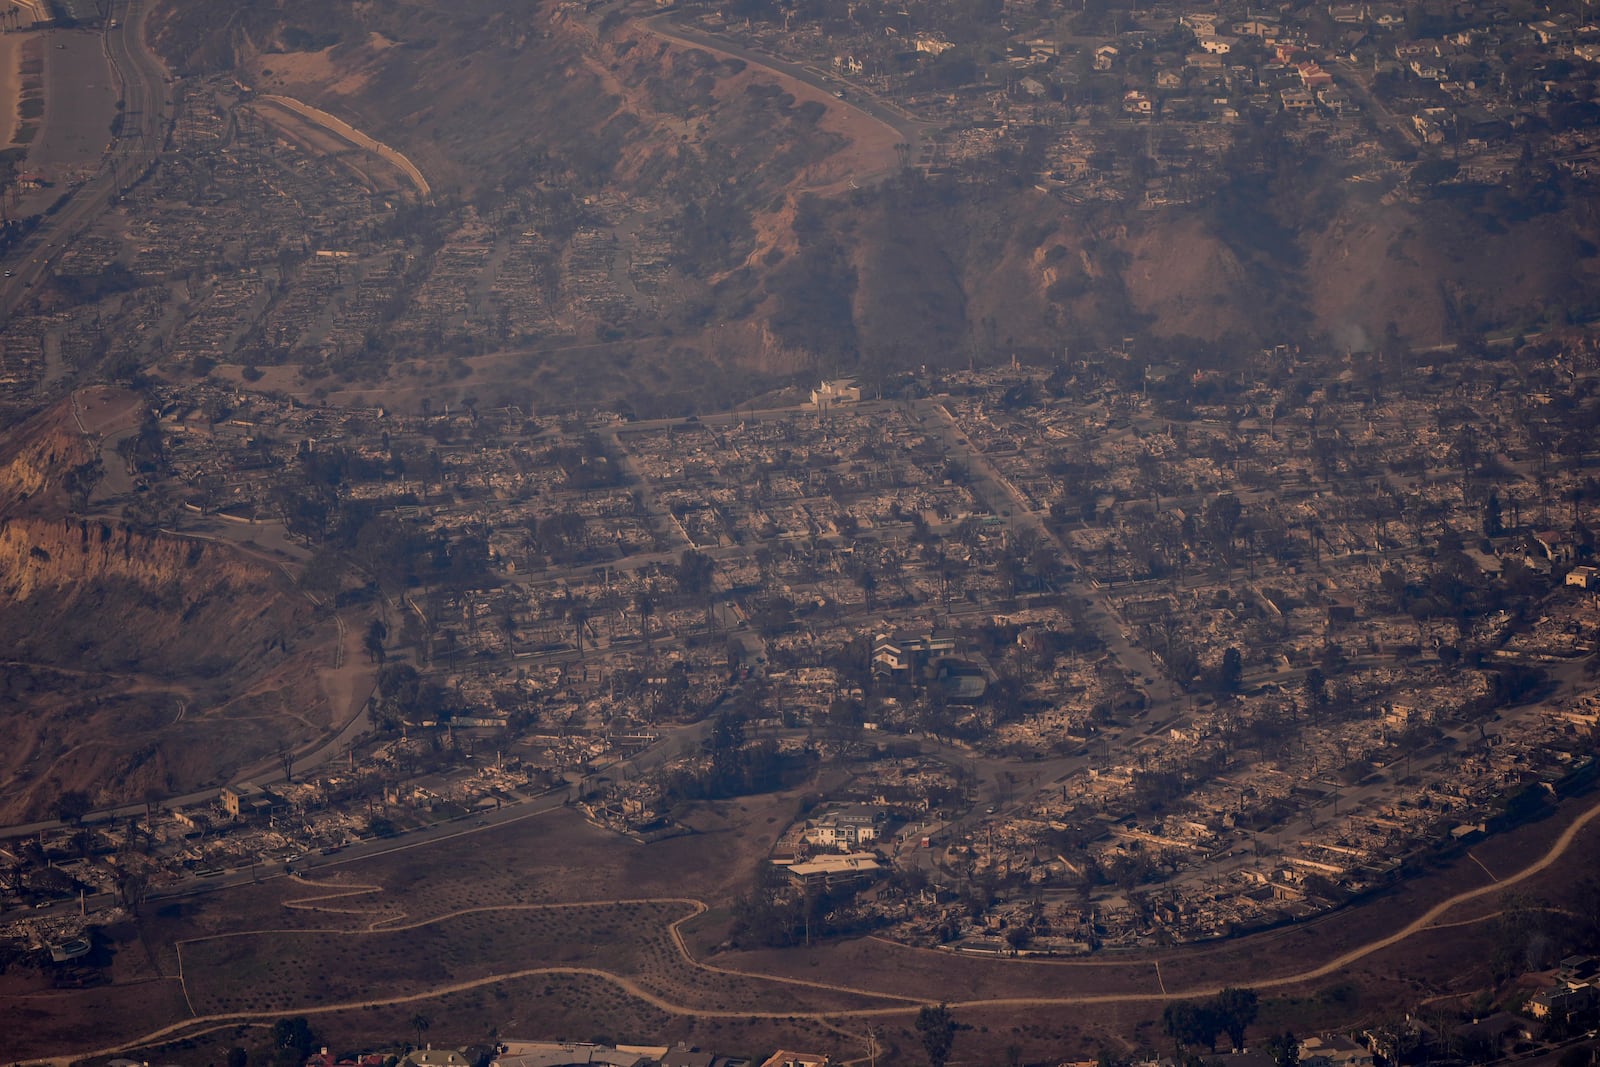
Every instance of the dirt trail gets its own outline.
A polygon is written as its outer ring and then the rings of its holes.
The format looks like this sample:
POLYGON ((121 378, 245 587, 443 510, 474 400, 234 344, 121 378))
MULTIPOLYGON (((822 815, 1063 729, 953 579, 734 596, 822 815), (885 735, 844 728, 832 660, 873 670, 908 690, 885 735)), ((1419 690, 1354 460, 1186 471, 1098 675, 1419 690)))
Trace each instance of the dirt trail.
POLYGON ((697 32, 654 18, 635 21, 634 27, 679 48, 696 49, 743 63, 774 81, 798 101, 814 101, 826 109, 819 126, 846 139, 847 147, 808 169, 810 178, 794 188, 792 192, 832 196, 899 171, 900 159, 896 144, 917 142, 917 135, 858 105, 841 98, 803 68, 802 64, 761 57, 752 51, 728 41, 719 41, 697 32))
POLYGON ((431 187, 418 168, 404 155, 327 112, 294 98, 277 94, 264 94, 260 99, 291 111, 334 133, 354 145, 377 155, 405 174, 424 200, 431 199, 431 187))
MULTIPOLYGON (((603 969, 566 966, 521 969, 443 985, 421 992, 334 1004, 296 1007, 296 1014, 315 1015, 410 1004, 534 976, 559 975, 592 977, 611 983, 628 995, 670 1015, 743 1020, 802 1019, 826 1023, 830 1020, 907 1015, 920 1009, 925 1001, 837 984, 740 971, 701 962, 691 954, 681 935, 681 925, 705 912, 706 904, 693 898, 649 898, 640 900, 498 905, 470 908, 405 925, 357 930, 244 931, 187 940, 181 944, 224 938, 279 933, 360 936, 419 928, 459 915, 490 911, 522 911, 600 906, 621 903, 687 905, 689 913, 669 924, 669 932, 686 964, 719 975, 757 979, 901 1003, 889 1006, 820 1011, 757 1011, 708 1009, 670 1002, 631 979, 603 969)), ((1458 923, 1436 923, 1441 916, 1464 903, 1499 893, 1546 870, 1569 849, 1579 833, 1600 817, 1599 801, 1579 815, 1537 861, 1500 881, 1459 893, 1437 904, 1399 930, 1343 953, 1315 968, 1250 983, 1258 990, 1284 988, 1320 979, 1426 930, 1480 922, 1490 916, 1480 916, 1458 923)), ((1216 995, 1222 984, 1173 990, 1162 988, 1146 993, 1114 993, 981 999, 949 1002, 950 1008, 971 1010, 1163 1002, 1216 995)), ((198 1026, 256 1022, 281 1017, 283 1010, 270 1012, 200 1015, 156 1029, 130 1042, 89 1052, 63 1055, 39 1061, 66 1067, 76 1060, 102 1058, 183 1035, 198 1026)), ((332 913, 369 914, 345 909, 316 907, 317 902, 383 890, 379 886, 305 882, 306 885, 340 891, 287 904, 332 913)), ((1149 968, 1151 960, 1122 963, 1127 967, 1149 968)))
POLYGON ((0 36, 0 149, 13 146, 15 135, 20 124, 18 114, 20 104, 21 84, 19 61, 20 39, 19 35, 7 33, 0 36))

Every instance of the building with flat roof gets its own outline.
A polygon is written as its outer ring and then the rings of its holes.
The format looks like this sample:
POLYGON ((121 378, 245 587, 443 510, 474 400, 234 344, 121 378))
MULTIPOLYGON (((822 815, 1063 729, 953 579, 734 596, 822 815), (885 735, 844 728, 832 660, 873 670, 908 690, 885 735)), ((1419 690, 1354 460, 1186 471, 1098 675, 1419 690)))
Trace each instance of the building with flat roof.
POLYGON ((861 398, 861 390, 854 378, 845 378, 824 381, 810 393, 811 404, 820 409, 840 404, 860 402, 861 398))
POLYGON ((876 856, 870 853, 852 853, 843 855, 831 855, 791 865, 789 871, 791 880, 798 888, 813 888, 830 889, 836 886, 876 880, 884 871, 876 856))

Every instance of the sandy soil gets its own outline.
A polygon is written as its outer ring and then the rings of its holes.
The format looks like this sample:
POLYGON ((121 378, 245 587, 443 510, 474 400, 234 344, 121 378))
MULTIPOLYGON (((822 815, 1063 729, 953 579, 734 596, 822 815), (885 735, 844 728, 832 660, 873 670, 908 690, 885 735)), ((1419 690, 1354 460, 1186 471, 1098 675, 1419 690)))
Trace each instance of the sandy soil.
POLYGON ((43 42, 45 115, 37 137, 29 149, 29 167, 46 172, 58 180, 93 173, 108 145, 118 96, 100 35, 93 31, 55 29, 38 38, 43 42))
POLYGON ((137 394, 107 386, 91 386, 74 392, 72 400, 76 423, 83 432, 105 437, 114 436, 120 431, 137 426, 145 408, 145 404, 137 394))
POLYGON ((376 32, 371 32, 360 50, 341 46, 336 60, 334 47, 313 52, 267 53, 256 57, 251 67, 252 77, 264 83, 264 87, 282 90, 286 87, 311 85, 343 98, 359 93, 377 72, 376 57, 397 43, 376 32))
POLYGON ((20 46, 23 38, 16 34, 0 34, 0 147, 11 146, 18 124, 18 107, 21 89, 21 83, 19 66, 20 46))
POLYGON ((898 170, 898 155, 894 146, 903 140, 902 132, 854 105, 843 102, 828 91, 756 59, 747 53, 720 49, 709 41, 680 38, 669 29, 647 21, 638 23, 639 29, 667 42, 677 50, 694 49, 743 63, 746 69, 737 75, 719 78, 714 94, 721 100, 745 91, 751 81, 775 82, 799 102, 815 102, 825 109, 818 125, 824 131, 844 139, 845 145, 802 171, 795 191, 829 196, 898 170))
MULTIPOLYGON (((855 107, 842 102, 826 91, 776 69, 751 63, 744 73, 719 82, 715 94, 720 98, 743 91, 751 81, 774 81, 799 102, 814 102, 826 108, 817 125, 826 132, 838 136, 845 142, 841 148, 802 170, 794 187, 795 193, 811 193, 824 197, 835 195, 898 170, 898 156, 894 146, 902 140, 900 133, 892 127, 855 107)), ((697 43, 696 48, 732 58, 732 54, 697 43)), ((673 42, 680 49, 687 46, 673 42)))

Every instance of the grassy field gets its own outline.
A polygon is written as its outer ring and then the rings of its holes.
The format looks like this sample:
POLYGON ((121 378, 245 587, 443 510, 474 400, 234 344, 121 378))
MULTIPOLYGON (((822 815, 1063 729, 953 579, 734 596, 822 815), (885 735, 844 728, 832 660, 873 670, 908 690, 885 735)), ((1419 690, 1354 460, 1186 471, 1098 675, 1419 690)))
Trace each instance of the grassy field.
POLYGON ((540 968, 583 967, 628 976, 638 975, 650 942, 668 942, 667 925, 693 910, 692 904, 618 904, 568 907, 511 904, 492 911, 474 911, 389 930, 342 932, 302 931, 264 931, 209 939, 182 945, 184 973, 196 1011, 205 1014, 263 1010, 290 1010, 303 1006, 357 1001, 373 996, 400 997, 504 973, 540 968))

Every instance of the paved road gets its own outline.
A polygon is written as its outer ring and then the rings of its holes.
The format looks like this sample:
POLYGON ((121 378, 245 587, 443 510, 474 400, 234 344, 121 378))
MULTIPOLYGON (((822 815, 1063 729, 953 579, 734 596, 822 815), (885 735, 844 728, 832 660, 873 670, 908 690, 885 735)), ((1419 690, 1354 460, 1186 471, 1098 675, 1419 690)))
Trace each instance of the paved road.
POLYGON ((119 25, 103 30, 104 48, 122 88, 123 131, 103 160, 99 172, 74 191, 65 206, 53 216, 43 218, 38 229, 4 264, 15 276, 0 280, 0 320, 18 313, 31 297, 29 290, 47 276, 51 262, 113 204, 123 188, 146 172, 163 148, 172 110, 166 82, 167 72, 144 46, 145 0, 113 0, 112 13, 119 25))
MULTIPOLYGON (((367 670, 360 658, 359 647, 340 617, 334 616, 339 623, 337 640, 341 647, 335 651, 333 665, 321 671, 330 701, 334 701, 340 690, 336 680, 326 676, 336 674, 351 679, 345 708, 333 707, 332 713, 337 729, 323 739, 300 751, 292 760, 292 775, 299 777, 318 769, 340 755, 371 729, 364 712, 376 681, 375 675, 369 679, 359 678, 367 670)), ((281 763, 276 757, 268 757, 239 772, 232 780, 268 785, 286 779, 281 763)), ((0 827, 0 840, 65 829, 67 825, 59 820, 43 820, 35 822, 0 827)), ((137 802, 90 813, 84 820, 90 824, 143 816, 147 810, 143 802, 137 802)), ((219 787, 211 786, 180 795, 162 798, 159 807, 168 809, 213 801, 218 795, 219 787)), ((235 539, 209 535, 166 531, 173 535, 232 544, 235 539)), ((248 540, 260 534, 262 527, 251 526, 228 530, 248 540)))
MULTIPOLYGON (((192 875, 175 884, 150 893, 149 899, 166 898, 216 890, 289 873, 303 874, 388 854, 402 852, 489 831, 567 806, 570 788, 564 786, 530 799, 388 838, 361 841, 330 852, 311 853, 289 862, 273 860, 207 877, 192 875)), ((702 722, 664 735, 659 740, 632 756, 597 770, 592 777, 632 778, 649 771, 688 748, 696 747, 709 733, 713 724, 710 717, 702 722)), ((107 895, 97 900, 103 906, 111 906, 111 898, 107 895)), ((76 902, 63 902, 63 906, 77 907, 76 902)), ((204 797, 213 797, 216 791, 211 789, 204 797)))
MULTIPOLYGON (((853 82, 809 66, 750 48, 733 41, 717 37, 679 23, 668 13, 641 20, 639 24, 649 32, 684 45, 718 51, 779 74, 796 79, 836 97, 836 105, 841 104, 889 127, 909 149, 906 159, 917 159, 926 124, 876 98, 853 82)), ((882 178, 899 170, 898 161, 886 170, 853 176, 858 181, 882 178)))
POLYGON ((1359 103, 1380 120, 1382 124, 1395 131, 1412 144, 1420 146, 1422 142, 1421 136, 1408 118, 1397 116, 1382 102, 1372 90, 1373 75, 1365 68, 1341 59, 1334 59, 1331 64, 1341 76, 1339 83, 1351 91, 1359 103))
MULTIPOLYGON (((1009 511, 1010 524, 1016 529, 1031 529, 1046 543, 1053 546, 1061 559, 1071 561, 1083 575, 1087 570, 1026 499, 962 430, 945 404, 945 398, 931 398, 915 402, 931 432, 940 432, 947 447, 966 456, 969 470, 978 482, 981 494, 991 506, 1009 511)), ((1129 640, 1126 627, 1118 618, 1108 593, 1097 586, 1085 585, 1078 588, 1091 604, 1085 616, 1120 665, 1128 672, 1130 684, 1142 687, 1152 685, 1164 675, 1149 653, 1129 640)))

